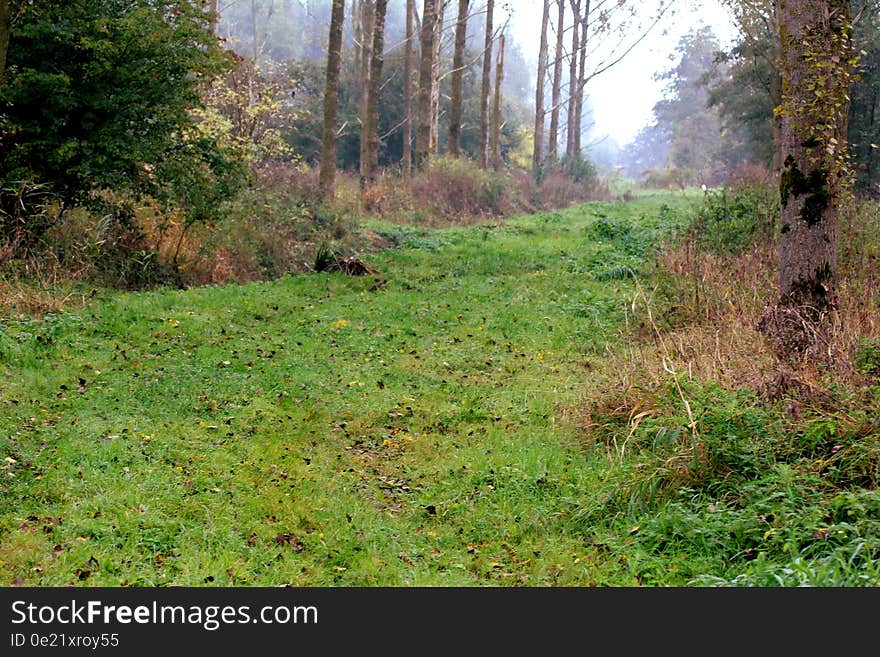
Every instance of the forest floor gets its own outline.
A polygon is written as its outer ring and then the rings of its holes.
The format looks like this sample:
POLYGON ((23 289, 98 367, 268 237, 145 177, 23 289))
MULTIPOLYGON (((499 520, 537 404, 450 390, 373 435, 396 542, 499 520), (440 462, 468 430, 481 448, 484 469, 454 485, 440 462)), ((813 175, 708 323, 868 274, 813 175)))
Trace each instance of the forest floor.
MULTIPOLYGON (((667 234, 686 223, 695 195, 646 194, 628 203, 594 203, 494 224, 440 229, 373 223, 369 228, 399 246, 365 257, 379 274, 357 277, 328 273, 287 276, 270 283, 124 294, 100 293, 86 309, 33 320, 8 320, 0 329, 0 585, 41 586, 577 586, 691 585, 729 580, 742 571, 746 559, 791 539, 783 521, 806 503, 784 470, 775 471, 765 513, 744 498, 735 509, 720 499, 686 508, 672 499, 663 509, 620 499, 622 488, 645 466, 643 454, 625 449, 643 419, 632 414, 608 446, 592 440, 583 405, 610 385, 614 358, 628 335, 639 284, 634 274, 667 234), (800 500, 786 507, 785 489, 800 500)), ((687 411, 711 427, 721 424, 711 409, 725 407, 745 431, 762 432, 763 412, 742 397, 695 394, 687 411)), ((654 444, 689 441, 680 421, 666 417, 670 427, 651 428, 654 444)), ((849 502, 846 509, 880 503, 876 497, 849 502)))

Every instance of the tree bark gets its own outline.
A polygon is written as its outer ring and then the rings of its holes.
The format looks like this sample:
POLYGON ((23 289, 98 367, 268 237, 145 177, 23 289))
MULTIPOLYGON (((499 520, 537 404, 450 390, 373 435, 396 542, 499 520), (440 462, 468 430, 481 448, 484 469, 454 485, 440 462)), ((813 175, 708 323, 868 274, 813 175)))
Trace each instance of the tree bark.
POLYGON ((577 84, 575 96, 575 112, 573 145, 575 154, 579 157, 581 156, 582 145, 581 141, 582 135, 583 119, 584 97, 586 81, 586 62, 588 35, 590 6, 590 0, 586 0, 582 16, 580 41, 579 50, 579 58, 577 84))
POLYGON ((413 140, 412 121, 412 109, 413 105, 411 91, 413 87, 412 83, 413 73, 413 47, 414 33, 413 29, 415 8, 414 4, 415 0, 406 0, 406 32, 404 78, 404 114, 403 137, 402 171, 405 178, 412 174, 412 144, 413 140))
POLYGON ((545 117, 544 90, 545 85, 548 54, 548 37, 547 33, 549 20, 550 0, 543 0, 542 24, 538 60, 536 90, 534 139, 533 156, 533 171, 536 179, 540 179, 542 169, 544 161, 544 139, 545 117))
POLYGON ((578 79, 578 56, 580 43, 579 34, 581 20, 580 9, 580 0, 571 0, 571 6, 573 14, 572 41, 569 68, 569 89, 567 105, 567 141, 566 154, 571 159, 575 154, 575 142, 576 102, 575 98, 578 79))
POLYGON ((442 27, 448 0, 435 0, 435 10, 434 33, 432 64, 431 111, 431 154, 439 154, 439 125, 440 103, 440 64, 442 40, 442 27))
POLYGON ((424 0, 420 41, 421 50, 420 57, 418 100, 418 116, 416 140, 416 170, 423 170, 427 164, 431 154, 431 97, 433 78, 434 29, 436 0, 424 0))
POLYGON ((465 52, 467 36, 467 28, 469 4, 469 0, 459 0, 458 9, 458 19, 456 28, 451 87, 449 136, 448 137, 448 149, 449 155, 455 158, 460 156, 460 150, 462 115, 462 92, 465 62, 465 52))
POLYGON ((372 64, 372 47, 376 8, 376 0, 363 0, 362 5, 362 14, 361 18, 363 34, 362 56, 360 74, 360 87, 361 91, 360 108, 360 167, 361 185, 365 184, 367 172, 369 121, 370 123, 369 111, 370 79, 372 64))
POLYGON ((782 65, 781 147, 783 170, 780 177, 781 229, 779 248, 779 301, 771 319, 777 355, 786 362, 796 356, 816 355, 815 348, 821 345, 831 328, 836 301, 835 279, 836 265, 835 229, 840 201, 847 188, 846 153, 852 49, 850 38, 851 25, 849 0, 776 0, 782 65))
POLYGON ((336 170, 337 166, 337 145, 339 78, 341 63, 343 28, 345 17, 345 0, 333 0, 330 26, 324 104, 324 115, 321 162, 319 177, 320 187, 326 195, 332 196, 334 192, 336 170))
POLYGON ((378 166, 379 139, 378 135, 379 127, 379 106, 383 64, 384 64, 384 43, 385 21, 388 0, 376 0, 373 22, 373 31, 371 51, 370 82, 368 91, 367 110, 366 143, 364 177, 367 184, 371 184, 375 182, 378 166))
MULTIPOLYGON (((778 174, 781 172, 783 164, 782 149, 782 116, 774 113, 772 120, 773 149, 771 163, 771 172, 778 174)), ((777 74, 774 77, 772 86, 773 106, 776 107, 782 104, 782 81, 781 76, 777 74)))
POLYGON ((351 17, 354 36, 354 69, 359 80, 361 75, 364 37, 363 27, 361 19, 363 14, 362 5, 365 0, 353 0, 351 17))
POLYGON ((12 0, 0 0, 0 79, 1 81, 5 73, 5 68, 7 57, 13 11, 12 0))
POLYGON ((549 133, 549 146, 548 159, 554 164, 558 159, 559 126, 560 122, 561 100, 561 84, 563 72, 564 42, 565 0, 557 0, 558 9, 556 49, 556 58, 554 62, 551 117, 549 133))
POLYGON ((491 78, 492 61, 494 0, 487 0, 485 39, 483 57, 483 64, 481 88, 480 123, 480 145, 479 164, 485 170, 489 165, 490 116, 491 78))
POLYGON ((495 88, 493 108, 493 114, 491 148, 493 156, 493 166, 496 171, 501 169, 503 164, 501 132, 503 120, 502 105, 503 95, 502 91, 504 75, 504 65, 505 35, 502 33, 499 38, 495 77, 495 88))

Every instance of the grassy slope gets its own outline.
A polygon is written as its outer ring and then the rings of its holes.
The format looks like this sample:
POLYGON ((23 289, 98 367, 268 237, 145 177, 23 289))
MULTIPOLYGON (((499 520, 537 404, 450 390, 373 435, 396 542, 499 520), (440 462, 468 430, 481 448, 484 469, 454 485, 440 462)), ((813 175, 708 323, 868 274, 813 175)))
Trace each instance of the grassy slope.
POLYGON ((371 258, 383 278, 349 278, 336 274, 295 276, 269 284, 108 296, 82 314, 54 316, 41 323, 6 323, 0 333, 0 546, 0 584, 57 585, 580 585, 685 584, 698 573, 727 576, 728 561, 712 544, 693 556, 677 549, 646 564, 627 551, 636 530, 624 513, 606 523, 599 517, 628 468, 586 448, 578 408, 585 395, 604 382, 595 375, 607 345, 616 342, 634 289, 628 272, 663 231, 682 221, 687 200, 675 195, 646 196, 631 204, 593 204, 558 213, 522 218, 502 225, 431 231, 380 224, 371 227, 402 246, 371 258))

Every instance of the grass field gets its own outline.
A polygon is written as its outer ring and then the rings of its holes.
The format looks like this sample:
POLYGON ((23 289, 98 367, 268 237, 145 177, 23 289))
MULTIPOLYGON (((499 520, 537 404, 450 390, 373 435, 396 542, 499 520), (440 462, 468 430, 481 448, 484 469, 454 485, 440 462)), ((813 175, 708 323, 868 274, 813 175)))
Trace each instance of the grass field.
MULTIPOLYGON (((337 273, 289 276, 271 283, 130 294, 99 294, 84 311, 0 324, 0 585, 61 586, 497 586, 680 585, 729 581, 743 570, 742 555, 762 553, 762 545, 794 543, 773 500, 794 519, 805 506, 800 489, 774 469, 775 495, 740 504, 671 501, 659 510, 634 504, 619 487, 643 466, 635 449, 615 460, 585 437, 583 400, 608 385, 607 358, 622 345, 636 288, 633 274, 663 235, 686 221, 693 196, 647 195, 627 204, 597 203, 492 225, 437 230, 371 223, 370 228, 398 246, 367 258, 380 275, 354 278, 337 273)), ((706 389, 693 392, 693 410, 708 430, 759 435, 774 419, 743 397, 706 389)), ((677 421, 661 426, 648 417, 643 427, 624 426, 620 441, 649 428, 656 441, 680 437, 677 421)), ((880 508, 877 495, 855 499, 849 507, 880 508)), ((871 533, 863 557, 876 551, 877 537, 871 533)))

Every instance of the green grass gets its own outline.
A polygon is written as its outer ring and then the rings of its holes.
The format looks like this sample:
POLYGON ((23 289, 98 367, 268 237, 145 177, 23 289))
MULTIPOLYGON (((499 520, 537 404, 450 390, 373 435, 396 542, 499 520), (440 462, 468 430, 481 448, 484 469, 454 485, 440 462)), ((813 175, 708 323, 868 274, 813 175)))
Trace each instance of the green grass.
MULTIPOLYGON (((704 490, 652 504, 635 477, 641 454, 619 462, 584 444, 580 405, 598 384, 607 348, 619 340, 640 266, 662 235, 686 222, 691 199, 665 193, 626 204, 598 203, 493 225, 438 230, 373 223, 369 227, 401 246, 369 258, 382 276, 351 279, 341 274, 292 275, 272 283, 100 296, 82 313, 51 316, 42 321, 4 321, 0 331, 0 584, 115 586, 542 586, 719 584, 769 580, 792 563, 777 559, 766 568, 743 571, 741 555, 761 545, 748 518, 757 515, 764 490, 738 507, 711 504, 704 490)), ((873 531, 874 498, 857 500, 863 530, 873 531)), ((744 434, 773 421, 754 409, 738 425, 744 434)), ((729 402, 721 393, 698 407, 704 412, 729 402)), ((792 514, 807 503, 789 500, 792 514)))

